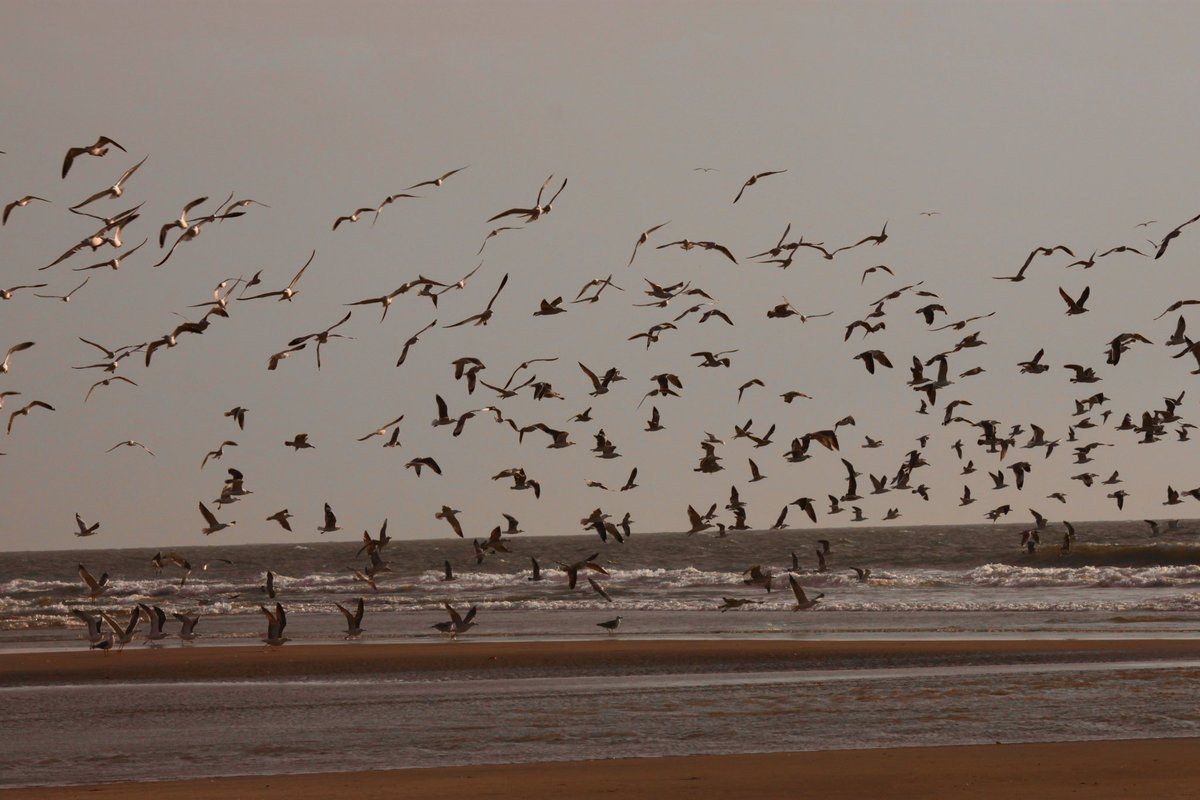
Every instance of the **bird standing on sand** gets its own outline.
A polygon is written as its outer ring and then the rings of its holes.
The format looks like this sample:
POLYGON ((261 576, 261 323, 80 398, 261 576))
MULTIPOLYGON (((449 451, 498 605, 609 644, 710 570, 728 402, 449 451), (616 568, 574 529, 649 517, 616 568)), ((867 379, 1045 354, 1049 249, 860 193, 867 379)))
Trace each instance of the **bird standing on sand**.
POLYGON ((181 622, 181 629, 178 637, 185 642, 192 642, 197 636, 194 630, 200 618, 199 614, 190 615, 178 612, 173 612, 172 617, 181 622))
POLYGON ((360 636, 364 630, 361 626, 364 613, 364 599, 360 597, 357 602, 357 607, 355 612, 351 612, 339 603, 334 604, 347 620, 347 639, 354 638, 360 636))
POLYGON ((477 612, 477 606, 471 606, 465 616, 460 615, 454 607, 447 602, 442 604, 451 617, 449 621, 435 624, 432 627, 449 634, 451 639, 456 639, 458 634, 464 633, 476 624, 473 620, 477 612))

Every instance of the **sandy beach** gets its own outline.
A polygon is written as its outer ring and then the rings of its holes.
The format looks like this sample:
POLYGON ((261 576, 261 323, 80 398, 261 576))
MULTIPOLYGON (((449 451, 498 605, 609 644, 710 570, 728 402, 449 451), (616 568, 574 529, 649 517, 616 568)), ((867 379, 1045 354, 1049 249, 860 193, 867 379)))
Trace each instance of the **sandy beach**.
POLYGON ((874 666, 918 666, 928 664, 1073 660, 1190 659, 1200 657, 1200 641, 1180 639, 1154 640, 944 640, 936 641, 630 640, 615 639, 556 642, 452 642, 432 644, 368 644, 257 646, 134 648, 106 655, 90 651, 14 653, 0 655, 0 686, 111 681, 230 680, 432 672, 467 673, 509 670, 546 670, 568 668, 585 671, 644 669, 701 670, 836 668, 859 666, 868 661, 874 666))
POLYGON ((123 800, 223 800, 230 797, 283 798, 290 800, 330 800, 349 796, 493 798, 497 800, 550 796, 652 798, 687 796, 695 800, 708 798, 810 796, 829 798, 974 798, 984 800, 1025 796, 1048 800, 1085 797, 1090 799, 1139 797, 1176 798, 1194 796, 1200 775, 1200 739, 1150 740, 890 749, 545 763, 305 775, 268 776, 0 791, 0 799, 59 800, 119 798, 123 800))

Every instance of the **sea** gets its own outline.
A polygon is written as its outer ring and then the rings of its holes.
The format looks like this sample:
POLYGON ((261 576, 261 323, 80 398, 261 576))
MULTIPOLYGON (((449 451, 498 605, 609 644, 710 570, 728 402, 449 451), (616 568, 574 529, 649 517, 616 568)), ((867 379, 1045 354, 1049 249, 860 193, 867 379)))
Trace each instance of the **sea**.
POLYGON ((622 544, 589 535, 507 537, 504 552, 488 552, 478 564, 470 539, 390 540, 382 552, 388 570, 375 573, 375 590, 354 576, 369 566, 361 541, 191 547, 174 550, 126 549, 0 553, 0 650, 87 647, 73 609, 124 616, 139 602, 171 612, 201 613, 197 641, 207 645, 256 643, 266 632, 260 606, 282 602, 288 613, 287 635, 297 642, 337 641, 345 620, 337 609, 365 598, 364 641, 418 641, 445 637, 431 625, 449 619, 443 604, 478 608, 472 639, 530 639, 595 636, 597 623, 622 615, 622 636, 848 638, 911 636, 1193 636, 1200 628, 1200 522, 1162 523, 1156 536, 1143 521, 1075 523, 1076 536, 1066 551, 1060 526, 1043 529, 1033 553, 1021 545, 1025 526, 1002 524, 732 532, 728 534, 635 533, 622 544), (77 570, 81 564, 97 578, 108 573, 107 591, 92 600, 77 570), (789 573, 818 604, 802 614, 794 613, 789 573), (604 573, 583 569, 573 590, 562 567, 592 557, 604 573), (747 570, 755 566, 772 577, 771 586, 746 584, 747 570), (718 614, 725 597, 752 601, 718 614), (172 552, 192 565, 188 574, 168 559, 172 552), (274 573, 275 599, 265 594, 266 572, 274 573), (541 565, 542 581, 531 580, 533 558, 541 565), (612 601, 596 593, 586 577, 600 584, 612 601), (819 571, 823 541, 826 571, 819 571), (455 580, 444 580, 447 561, 455 580), (871 572, 864 582, 853 568, 871 572), (163 555, 161 571, 151 562, 163 555))
MULTIPOLYGON (((586 535, 512 537, 477 564, 470 540, 390 541, 381 552, 388 570, 375 573, 377 591, 355 577, 368 563, 357 541, 187 547, 174 552, 193 567, 189 574, 169 560, 156 570, 153 549, 109 549, 0 554, 0 652, 88 650, 85 628, 72 609, 126 616, 136 603, 202 615, 192 644, 172 636, 150 644, 141 632, 127 648, 253 646, 270 658, 262 607, 285 606, 291 642, 367 647, 376 642, 436 642, 448 637, 433 625, 448 620, 447 603, 463 614, 476 607, 475 624, 459 642, 606 639, 981 640, 1192 638, 1200 634, 1200 523, 1079 522, 1072 542, 1058 524, 1042 530, 1033 552, 1022 546, 1023 525, 838 528, 703 534, 635 533, 622 544, 586 535), (350 609, 363 597, 365 633, 350 645, 336 602, 350 609), (107 592, 92 599, 78 575, 78 565, 109 577, 107 592), (605 571, 583 570, 573 590, 561 565, 589 559, 605 571), (797 612, 790 576, 817 605, 797 612), (619 615, 623 622, 614 633, 597 625, 619 615), (267 571, 274 573, 274 600, 263 591, 267 571), (745 582, 755 566, 771 581, 745 582), (539 561, 543 580, 533 581, 531 558, 539 561), (586 578, 595 578, 611 599, 599 595, 586 578), (725 610, 725 598, 752 601, 725 610)), ((1029 662, 855 663, 828 669, 708 671, 685 667, 598 675, 583 666, 529 674, 316 676, 292 679, 0 686, 0 724, 22 732, 0 751, 0 787, 178 778, 655 756, 959 744, 1200 736, 1200 661, 1073 661, 1068 657, 1029 662)))

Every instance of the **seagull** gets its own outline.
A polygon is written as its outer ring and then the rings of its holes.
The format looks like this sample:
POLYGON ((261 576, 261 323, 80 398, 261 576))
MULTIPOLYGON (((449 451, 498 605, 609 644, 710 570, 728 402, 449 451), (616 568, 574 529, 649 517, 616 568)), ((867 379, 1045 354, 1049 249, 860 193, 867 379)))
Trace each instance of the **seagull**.
POLYGON ((237 442, 230 440, 224 440, 216 450, 208 452, 202 461, 201 470, 206 464, 209 459, 220 460, 223 455, 224 448, 228 446, 238 446, 237 442))
POLYGON ((399 199, 405 198, 416 199, 420 199, 419 196, 406 193, 398 193, 389 196, 384 199, 378 207, 374 209, 375 216, 372 221, 372 228, 376 224, 384 208, 399 199))
POLYGON ((297 452, 301 449, 315 449, 315 446, 308 442, 308 434, 302 432, 295 435, 293 439, 284 442, 285 446, 291 447, 297 452))
POLYGON ((359 218, 363 213, 377 211, 372 207, 363 207, 355 210, 352 214, 338 217, 333 224, 332 229, 334 232, 344 222, 349 222, 354 223, 359 221, 359 218))
POLYGON ((47 295, 34 292, 36 297, 47 299, 58 299, 65 303, 70 302, 72 296, 86 285, 90 281, 90 277, 89 277, 65 295, 47 295))
POLYGON ((883 351, 877 350, 869 350, 854 356, 854 360, 862 360, 869 374, 874 374, 876 363, 889 369, 893 366, 883 351))
POLYGON ((763 572, 759 565, 754 565, 743 572, 743 583, 747 585, 761 585, 765 587, 768 593, 772 592, 773 575, 763 572))
POLYGON ((427 467, 440 476, 443 473, 440 467, 432 457, 415 458, 408 462, 404 467, 414 469, 418 477, 420 476, 422 467, 427 467))
POLYGON ((766 385, 761 379, 755 378, 741 385, 738 390, 738 402, 739 404, 745 390, 753 386, 758 386, 762 387, 766 385))
POLYGON ((75 519, 79 530, 74 534, 79 537, 84 537, 94 535, 97 533, 100 526, 99 522, 89 526, 84 522, 78 513, 75 513, 75 519))
POLYGON ((885 265, 879 265, 867 269, 862 273, 862 277, 860 281, 860 285, 865 284, 865 279, 868 275, 878 271, 886 272, 890 275, 894 276, 894 272, 890 268, 885 265))
POLYGON ((78 574, 88 588, 90 598, 94 599, 104 593, 109 587, 109 577, 107 572, 103 573, 99 580, 93 577, 83 564, 78 564, 78 574))
POLYGON ((489 301, 484 311, 466 318, 458 322, 443 327, 448 328, 454 328, 473 322, 475 326, 486 326, 494 313, 492 307, 496 300, 508 281, 509 275, 506 273, 495 292, 489 301))
POLYGON ((337 520, 329 503, 324 503, 324 521, 323 525, 317 528, 318 533, 322 534, 341 530, 337 525, 337 520))
POLYGON ((186 231, 192 226, 187 217, 188 213, 197 206, 207 201, 209 197, 205 196, 191 201, 184 206, 178 218, 161 226, 160 230, 159 243, 161 250, 165 245, 165 238, 170 231, 177 228, 186 231))
POLYGON ((761 179, 772 175, 786 173, 787 169, 763 172, 753 175, 747 179, 737 194, 733 202, 735 205, 740 199, 746 188, 755 185, 761 179))
POLYGON ((353 575, 353 580, 358 581, 365 582, 371 587, 374 592, 379 590, 372 574, 365 574, 357 569, 353 568, 349 568, 353 575))
POLYGON ((686 534, 691 535, 712 528, 712 524, 704 520, 699 513, 695 510, 693 506, 689 505, 687 511, 691 527, 686 534))
POLYGON ((455 639, 459 633, 464 633, 476 624, 473 620, 477 611, 477 606, 472 605, 464 617, 462 616, 446 601, 443 605, 451 617, 448 622, 438 623, 432 627, 450 634, 451 639, 455 639))
POLYGON ((64 159, 62 170, 62 178, 65 179, 74 161, 78 156, 85 155, 99 157, 106 155, 109 150, 109 145, 115 147, 123 152, 128 152, 119 143, 105 136, 100 136, 93 145, 82 147, 73 147, 69 148, 64 159))
POLYGON ((178 637, 185 642, 193 641, 197 636, 194 631, 196 625, 200 618, 200 614, 190 615, 177 612, 173 612, 172 617, 181 622, 181 629, 178 637))
POLYGON ((151 607, 139 602, 136 607, 145 613, 150 625, 150 630, 147 634, 147 640, 152 642, 165 638, 167 635, 163 628, 166 621, 166 615, 160 607, 156 606, 151 607))
POLYGON ((487 241, 505 231, 512 230, 520 230, 520 226, 504 226, 492 230, 485 238, 477 254, 478 257, 486 246, 487 241))
POLYGON ((726 247, 713 241, 695 241, 684 239, 657 246, 656 249, 662 249, 677 246, 686 251, 699 247, 705 250, 714 250, 722 254, 735 264, 738 263, 731 251, 726 247))
POLYGON ((527 223, 536 221, 542 216, 549 213, 552 209, 552 205, 568 183, 566 178, 557 191, 545 206, 541 205, 542 194, 554 176, 552 175, 546 179, 539 191, 533 208, 525 208, 515 207, 502 212, 488 219, 489 223, 508 216, 524 216, 527 223))
POLYGON ((441 187, 447 179, 453 175, 466 169, 469 165, 463 167, 457 168, 445 173, 437 178, 421 182, 407 188, 405 191, 408 191, 425 186, 441 187))
POLYGON ((236 521, 225 523, 218 522, 216 518, 205 506, 203 502, 199 502, 199 509, 207 524, 201 531, 204 535, 210 535, 224 529, 236 524, 236 521))
POLYGON ((761 605, 762 601, 738 598, 722 597, 722 605, 718 607, 719 611, 724 612, 730 609, 739 608, 748 605, 761 605))
POLYGON ((598 564, 594 563, 600 553, 595 553, 572 564, 565 564, 559 561, 557 566, 566 573, 568 578, 568 588, 573 590, 577 583, 578 574, 581 569, 585 569, 597 572, 606 575, 610 574, 603 567, 598 564))
POLYGON ((370 298, 345 304, 349 306, 374 304, 379 303, 382 308, 380 323, 384 321, 395 297, 405 293, 410 288, 412 284, 405 284, 385 295, 370 298))
POLYGON ((484 262, 482 262, 474 268, 459 280, 443 287, 442 291, 429 295, 436 308, 437 302, 437 297, 450 291, 455 289, 460 290, 464 289, 468 280, 482 268, 484 262))
POLYGON ((129 622, 123 628, 110 616, 106 612, 102 612, 102 616, 112 630, 118 649, 122 649, 127 644, 131 642, 135 633, 137 626, 140 621, 141 607, 136 605, 131 613, 129 622))
MULTIPOLYGON (((316 250, 314 249, 309 258, 303 266, 295 275, 288 285, 288 286, 281 290, 263 293, 247 297, 239 297, 238 301, 260 299, 270 297, 278 297, 279 301, 286 300, 290 302, 297 293, 295 288, 305 271, 315 258, 316 250)), ((289 346, 294 346, 300 342, 295 340, 289 343, 289 346)), ((305 339, 315 337, 315 334, 307 337, 302 337, 305 339)), ((333 328, 325 330, 326 335, 333 328)))
POLYGON ((456 515, 462 512, 445 505, 443 505, 440 511, 435 513, 435 519, 445 519, 459 538, 463 538, 463 532, 459 521, 456 515))
POLYGON ((613 602, 612 599, 602 585, 592 578, 588 576, 588 582, 594 591, 608 602, 613 602))
POLYGON ((17 200, 13 201, 5 206, 3 211, 3 215, 0 219, 0 225, 5 225, 13 209, 26 207, 34 200, 50 203, 50 201, 38 196, 27 195, 17 200))
POLYGON ((405 418, 403 414, 381 427, 356 440, 360 442, 365 441, 376 436, 385 436, 390 428, 396 425, 405 418))
POLYGON ((810 600, 794 576, 789 574, 789 582, 797 602, 792 610, 795 611, 810 609, 816 605, 824 595, 824 593, 818 593, 810 600))
POLYGON ((95 646, 104 638, 101 632, 102 618, 76 608, 72 608, 71 612, 75 617, 84 622, 88 630, 88 640, 91 645, 95 646))
POLYGON ((614 619, 598 623, 597 626, 604 628, 611 633, 616 631, 622 620, 622 616, 618 615, 614 619))
MULTIPOLYGON (((98 200, 108 198, 118 198, 122 196, 124 192, 124 184, 140 167, 147 160, 148 156, 123 173, 121 177, 110 187, 94 194, 85 200, 71 207, 71 210, 76 210, 98 200)), ((69 166, 64 162, 64 173, 69 166)))
POLYGON ((1077 299, 1073 299, 1066 293, 1062 287, 1058 287, 1060 296, 1068 306, 1067 313, 1068 316, 1082 314, 1088 311, 1084 306, 1090 294, 1090 287, 1085 287, 1083 291, 1077 299))
POLYGON ((360 636, 363 632, 361 625, 364 613, 364 600, 360 597, 357 603, 357 608, 355 612, 351 612, 339 603, 335 603, 336 607, 345 616, 347 623, 347 639, 360 636))
POLYGON ((650 235, 670 223, 670 221, 653 226, 640 234, 634 248, 627 266, 631 266, 641 245, 647 242, 650 235))
POLYGON ((1157 260, 1163 256, 1170 242, 1181 234, 1183 228, 1195 222, 1200 221, 1200 215, 1197 216, 1183 223, 1165 235, 1157 247, 1156 255, 1153 257, 1157 260))
POLYGON ((114 271, 119 269, 123 260, 139 250, 149 241, 145 239, 136 246, 105 261, 96 263, 88 266, 73 268, 75 272, 105 268, 109 268, 114 271))
POLYGON ((128 440, 119 442, 104 452, 108 453, 111 452, 119 447, 139 447, 152 456, 156 454, 148 448, 142 443, 135 440, 128 440))
MULTIPOLYGON (((18 290, 25 289, 45 288, 49 285, 44 283, 43 284, 25 285, 20 285, 5 289, 0 289, 0 300, 10 300, 18 290)), ((1177 344, 1183 344, 1180 340, 1177 344)))
POLYGON ((49 404, 39 400, 34 400, 23 407, 12 412, 10 415, 7 427, 7 433, 11 435, 13 423, 18 416, 27 416, 33 408, 43 408, 53 412, 55 408, 49 404))
POLYGON ((261 640, 271 646, 281 646, 289 639, 283 635, 287 622, 285 608, 277 601, 274 613, 260 605, 260 610, 268 620, 267 635, 261 640))
POLYGON ((424 327, 406 341, 403 347, 399 358, 396 364, 397 367, 401 366, 405 361, 410 348, 418 343, 419 337, 427 331, 436 326, 438 320, 434 319, 433 321, 424 327))
POLYGON ((638 471, 638 467, 634 467, 631 472, 626 482, 619 490, 622 492, 631 490, 638 487, 636 480, 638 471))
POLYGON ((530 577, 526 578, 527 581, 540 581, 544 579, 537 559, 531 556, 532 569, 530 577))
POLYGON ((266 518, 267 521, 277 521, 283 529, 290 532, 292 529, 288 520, 293 516, 286 508, 266 518))
POLYGON ((245 417, 249 409, 239 406, 237 406, 223 413, 224 416, 233 418, 240 430, 244 430, 245 417))
POLYGON ((0 375, 9 372, 11 358, 14 353, 23 351, 32 348, 36 343, 32 341, 25 341, 11 346, 6 353, 4 360, 0 364, 0 375))
POLYGON ((1040 255, 1048 256, 1060 250, 1073 258, 1075 254, 1069 248, 1063 245, 1056 245, 1052 247, 1037 247, 1031 252, 1024 263, 1015 276, 998 276, 993 279, 1006 280, 1013 282, 1024 281, 1024 274, 1032 262, 1034 258, 1040 255))

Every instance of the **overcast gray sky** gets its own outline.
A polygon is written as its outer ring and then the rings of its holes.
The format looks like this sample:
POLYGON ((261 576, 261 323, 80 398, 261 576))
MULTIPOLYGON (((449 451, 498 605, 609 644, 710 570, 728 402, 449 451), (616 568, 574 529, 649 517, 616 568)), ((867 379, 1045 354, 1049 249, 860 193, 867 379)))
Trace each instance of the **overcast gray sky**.
POLYGON ((127 246, 153 239, 117 271, 98 270, 68 305, 22 292, 0 306, 0 349, 33 339, 0 380, 6 414, 37 398, 57 407, 18 420, 0 445, 0 548, 150 546, 316 539, 323 502, 331 503, 349 539, 389 518, 391 534, 411 539, 451 534, 432 514, 445 503, 461 510, 468 536, 484 536, 508 511, 531 533, 571 533, 592 509, 633 514, 638 531, 686 529, 686 505, 707 506, 739 485, 754 527, 768 527, 786 501, 816 496, 826 525, 824 496, 846 490, 838 455, 822 451, 801 465, 781 460, 790 440, 853 413, 858 426, 841 429, 842 454, 865 473, 893 475, 919 435, 933 435, 914 482, 931 486, 933 501, 895 492, 859 503, 874 522, 895 505, 909 524, 973 522, 1002 502, 1061 520, 1161 516, 1165 489, 1200 486, 1191 442, 1143 446, 1111 424, 1188 389, 1182 415, 1195 419, 1195 363, 1162 346, 1179 314, 1152 321, 1171 301, 1196 294, 1200 229, 1185 230, 1161 261, 1115 254, 1085 272, 1061 254, 1034 262, 1022 284, 990 279, 1015 273, 1034 246, 1066 244, 1080 257, 1121 244, 1143 247, 1197 213, 1199 10, 1190 3, 104 3, 8 3, 0 33, 0 201, 35 193, 53 202, 15 209, 0 235, 4 287, 46 280, 64 294, 84 277, 70 270, 112 257, 109 247, 36 272, 96 227, 66 210, 148 155, 122 198, 92 205, 102 215, 145 201, 141 218, 124 232, 127 246), (1112 400, 1110 427, 1080 433, 1082 441, 1110 442, 1089 466, 1072 465, 1069 447, 1011 453, 1035 466, 1025 491, 992 491, 973 428, 939 426, 945 401, 971 400, 963 416, 1039 425, 1064 440, 1075 400, 1101 390, 1112 400), (224 279, 262 271, 263 290, 281 289, 315 249, 295 302, 237 302, 204 333, 118 370, 140 385, 100 387, 84 405, 96 353, 77 336, 114 346, 161 337, 224 279), (455 414, 495 401, 485 388, 468 397, 449 362, 464 355, 485 361, 484 379, 500 385, 523 359, 559 356, 532 369, 567 399, 501 401, 506 417, 570 429, 574 447, 549 451, 540 432, 525 439, 481 416, 458 439, 431 425, 439 392, 455 414), (452 282, 483 261, 483 269, 435 310, 425 297, 401 296, 381 325, 377 306, 360 307, 327 347, 318 373, 311 348, 266 371, 268 355, 342 317, 345 303, 383 294, 420 274, 452 282), (197 196, 220 200, 231 192, 271 205, 206 229, 158 269, 157 229, 197 196), (737 325, 687 318, 650 350, 626 337, 673 318, 690 303, 641 309, 643 279, 703 287, 737 325), (886 331, 842 343, 844 328, 890 290, 921 280, 950 311, 944 322, 997 312, 963 331, 928 332, 911 294, 887 304, 886 331), (953 356, 952 372, 986 368, 943 392, 931 416, 914 416, 919 398, 906 384, 911 357, 944 351, 975 329, 989 345, 953 356), (750 261, 784 232, 837 247, 876 233, 887 220, 889 240, 826 259, 803 249, 786 272, 750 261), (480 245, 497 211, 531 204, 548 174, 570 181, 548 217, 480 245), (216 499, 227 466, 241 469, 253 494, 218 512, 238 525, 205 540, 196 502, 216 499), (464 164, 446 184, 385 208, 379 220, 329 230, 335 218, 464 164), (611 274, 622 288, 556 317, 532 317, 541 298, 574 297, 586 280, 611 274), (1117 469, 1131 495, 1123 511, 1069 476, 1117 469), (65 151, 108 135, 129 150, 77 161, 65 181, 59 177, 65 151), (595 399, 576 361, 600 371, 616 365, 629 380, 595 399), (722 436, 723 473, 695 473, 704 430, 722 436), (739 256, 737 267, 711 252, 653 248, 683 237, 721 242, 739 256), (511 275, 488 327, 440 328, 481 310, 505 274, 511 275), (544 486, 541 501, 489 476, 518 464, 544 486), (1154 341, 1105 366, 1104 342, 1128 330, 1154 341), (638 402, 659 372, 680 374, 683 396, 638 402), (403 412, 398 450, 356 439, 403 412), (730 437, 750 417, 758 434, 776 423, 775 444, 758 450, 730 437), (697 369, 691 351, 736 349, 731 369, 697 369), (767 320, 765 311, 786 297, 805 314, 834 311, 832 318, 767 320), (870 377, 853 355, 878 347, 897 367, 870 377), (1068 319, 1058 286, 1074 296, 1090 285, 1089 313, 1068 319), (963 479, 949 444, 961 437, 981 472, 963 479), (602 426, 623 457, 598 461, 588 449, 602 426), (1016 364, 1045 346, 1048 374, 1019 376, 1016 364), (1102 383, 1072 386, 1065 363, 1095 366, 1102 383), (621 494, 585 487, 585 478, 618 488, 636 465, 640 488, 621 494), (639 232, 669 219, 632 265, 625 267, 639 232), (403 367, 393 366, 405 339, 436 318, 403 367), (414 476, 405 461, 432 455, 446 474, 414 476), (749 174, 787 169, 731 204, 749 174), (75 512, 102 527, 90 540, 72 537, 75 512), (290 535, 264 517, 286 506, 297 516, 290 535), (201 471, 202 456, 227 438, 239 443, 201 471), (642 433, 651 405, 659 406, 667 431, 642 433), (317 449, 295 453, 282 443, 305 430, 317 449), (250 408, 244 432, 221 414, 236 404, 250 408), (126 448, 104 451, 126 438, 145 442, 157 456, 126 448), (737 387, 754 377, 765 381, 737 403, 737 387), (958 508, 964 480, 981 502, 958 508), (769 477, 750 486, 747 456, 769 477), (864 434, 886 441, 885 448, 861 450, 864 434), (593 423, 565 422, 592 405, 593 423), (783 404, 787 389, 815 398, 783 404))

